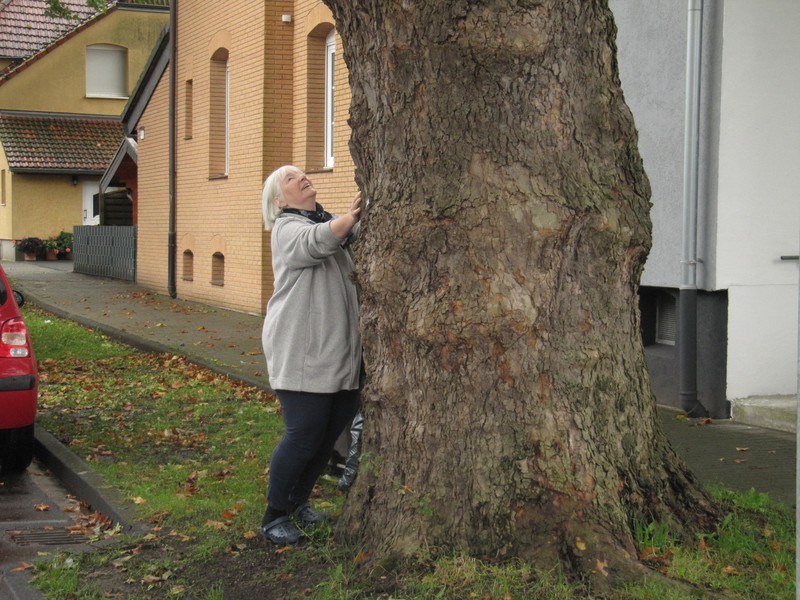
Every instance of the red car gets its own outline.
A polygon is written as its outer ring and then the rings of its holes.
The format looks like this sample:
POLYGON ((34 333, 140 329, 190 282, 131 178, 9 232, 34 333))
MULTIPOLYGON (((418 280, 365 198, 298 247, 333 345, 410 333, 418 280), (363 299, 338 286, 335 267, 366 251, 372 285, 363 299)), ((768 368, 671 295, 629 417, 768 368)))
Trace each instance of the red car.
POLYGON ((19 308, 25 301, 21 293, 12 290, 4 271, 0 265, 0 468, 3 472, 24 471, 32 461, 34 450, 34 425, 38 401, 38 370, 30 339, 30 335, 21 315, 19 308))

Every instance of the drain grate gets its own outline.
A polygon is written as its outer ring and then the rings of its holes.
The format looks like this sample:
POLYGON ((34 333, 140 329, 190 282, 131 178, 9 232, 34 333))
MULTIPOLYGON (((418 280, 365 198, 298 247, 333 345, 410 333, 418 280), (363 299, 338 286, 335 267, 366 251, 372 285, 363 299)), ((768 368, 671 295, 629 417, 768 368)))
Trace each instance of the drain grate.
POLYGON ((42 529, 20 530, 9 532, 9 536, 13 542, 20 546, 43 545, 47 546, 79 544, 87 542, 87 538, 82 534, 69 531, 65 529, 49 528, 40 528, 42 529))

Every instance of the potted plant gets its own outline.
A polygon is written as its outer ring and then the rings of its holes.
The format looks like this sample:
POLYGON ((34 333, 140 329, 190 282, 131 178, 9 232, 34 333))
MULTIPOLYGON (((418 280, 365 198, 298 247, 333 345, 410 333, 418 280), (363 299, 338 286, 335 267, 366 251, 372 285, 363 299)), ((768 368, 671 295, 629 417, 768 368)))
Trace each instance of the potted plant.
POLYGON ((36 260, 38 256, 42 251, 44 247, 44 243, 39 237, 27 237, 15 242, 16 248, 23 253, 25 260, 36 260))
POLYGON ((58 255, 59 259, 67 259, 71 257, 74 238, 73 233, 62 230, 56 237, 59 252, 58 255))
POLYGON ((59 243, 56 237, 47 237, 43 242, 45 253, 46 259, 49 260, 54 261, 58 259, 59 249, 59 243))

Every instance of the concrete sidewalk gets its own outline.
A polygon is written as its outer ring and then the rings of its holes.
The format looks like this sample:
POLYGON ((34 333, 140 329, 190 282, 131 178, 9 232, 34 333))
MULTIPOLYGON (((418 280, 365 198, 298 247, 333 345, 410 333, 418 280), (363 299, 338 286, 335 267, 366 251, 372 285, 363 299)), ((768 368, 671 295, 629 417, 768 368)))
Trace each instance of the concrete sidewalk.
MULTIPOLYGON (((4 262, 3 267, 15 287, 26 295, 28 301, 58 315, 97 329, 141 349, 180 354, 197 363, 229 376, 260 387, 267 387, 266 368, 260 341, 263 316, 225 310, 156 294, 132 283, 74 273, 70 261, 4 262)), ((659 413, 668 438, 677 452, 683 456, 700 480, 708 483, 719 482, 740 492, 753 488, 789 505, 795 505, 796 439, 795 434, 728 421, 714 421, 706 425, 700 421, 683 419, 678 411, 660 407, 659 413)))

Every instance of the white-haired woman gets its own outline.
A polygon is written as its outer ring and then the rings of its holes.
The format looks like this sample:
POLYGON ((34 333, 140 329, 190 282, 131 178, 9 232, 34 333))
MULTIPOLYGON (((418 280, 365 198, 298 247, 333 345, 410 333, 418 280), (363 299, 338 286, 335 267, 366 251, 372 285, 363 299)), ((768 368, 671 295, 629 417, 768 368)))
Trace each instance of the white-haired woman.
POLYGON ((312 525, 328 518, 311 508, 308 502, 313 486, 324 470, 338 436, 352 421, 359 407, 359 379, 361 367, 361 343, 358 325, 358 298, 352 275, 354 264, 348 244, 359 228, 362 196, 356 195, 347 213, 334 217, 315 201, 317 193, 308 177, 297 167, 283 166, 272 173, 265 181, 262 198, 262 206, 265 228, 272 232, 271 239, 274 292, 268 303, 262 336, 270 383, 281 404, 285 430, 271 457, 266 511, 261 526, 262 535, 274 543, 282 545, 297 543, 302 535, 295 523, 312 525))

